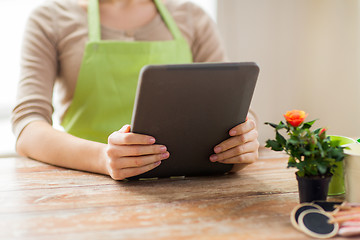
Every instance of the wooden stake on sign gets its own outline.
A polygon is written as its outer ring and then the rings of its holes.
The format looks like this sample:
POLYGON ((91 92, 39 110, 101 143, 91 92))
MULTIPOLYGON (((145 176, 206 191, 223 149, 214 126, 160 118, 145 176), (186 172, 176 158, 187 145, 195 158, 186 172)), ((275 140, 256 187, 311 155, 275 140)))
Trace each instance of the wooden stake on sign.
POLYGON ((331 220, 329 220, 330 225, 332 223, 342 223, 346 221, 354 220, 355 219, 359 219, 360 221, 360 214, 356 214, 351 216, 346 216, 335 218, 331 220))

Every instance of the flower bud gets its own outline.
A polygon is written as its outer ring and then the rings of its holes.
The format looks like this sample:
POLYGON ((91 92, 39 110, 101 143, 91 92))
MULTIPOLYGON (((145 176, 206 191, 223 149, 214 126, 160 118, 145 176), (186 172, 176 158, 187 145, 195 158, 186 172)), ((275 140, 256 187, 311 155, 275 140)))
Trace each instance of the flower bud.
POLYGON ((319 132, 319 134, 318 134, 320 139, 322 139, 322 140, 326 138, 326 131, 327 129, 326 128, 322 128, 319 132))

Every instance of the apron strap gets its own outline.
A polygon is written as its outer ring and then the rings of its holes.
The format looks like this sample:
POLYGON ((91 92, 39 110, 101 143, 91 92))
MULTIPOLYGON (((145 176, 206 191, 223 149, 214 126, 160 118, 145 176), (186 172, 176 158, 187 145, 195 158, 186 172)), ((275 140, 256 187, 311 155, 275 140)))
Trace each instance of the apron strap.
MULTIPOLYGON (((88 33, 89 41, 92 42, 100 41, 101 39, 100 13, 99 12, 99 0, 89 0, 88 9, 88 33)), ((182 39, 183 37, 177 25, 171 15, 168 11, 163 3, 161 1, 163 0, 154 0, 156 6, 162 18, 166 25, 169 29, 175 40, 182 39)))
POLYGON ((88 33, 89 41, 92 42, 96 42, 101 40, 100 18, 99 9, 99 0, 89 0, 88 9, 88 33))
POLYGON ((162 0, 154 0, 156 6, 165 23, 169 29, 175 40, 182 39, 183 37, 178 27, 173 18, 162 2, 162 0))

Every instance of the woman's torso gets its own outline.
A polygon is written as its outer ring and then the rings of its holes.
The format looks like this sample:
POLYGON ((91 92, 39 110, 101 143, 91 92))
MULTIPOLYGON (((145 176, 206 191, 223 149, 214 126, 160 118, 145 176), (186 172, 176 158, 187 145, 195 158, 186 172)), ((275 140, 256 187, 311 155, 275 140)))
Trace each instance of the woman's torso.
MULTIPOLYGON (((88 39, 87 12, 78 4, 78 0, 49 0, 43 5, 37 8, 30 17, 28 27, 33 28, 25 32, 25 41, 22 59, 23 64, 20 82, 28 81, 27 76, 35 76, 31 80, 34 84, 21 84, 18 91, 17 104, 13 114, 14 132, 18 135, 27 122, 31 120, 32 115, 42 115, 45 120, 51 119, 51 113, 53 79, 49 79, 52 75, 56 80, 56 90, 59 103, 55 106, 61 119, 70 105, 75 89, 85 45, 88 39), (53 62, 53 64, 48 63, 28 64, 28 60, 33 58, 32 54, 39 54, 39 58, 45 57, 53 62), (29 42, 40 42, 37 50, 26 48, 34 48, 29 42), (37 90, 29 88, 38 86, 38 82, 42 85, 37 90), (49 47, 53 47, 54 51, 47 51, 49 47), (39 71, 43 66, 45 71, 39 71), (28 118, 26 122, 23 117, 28 118), (17 124, 21 119, 22 123, 17 124), (30 98, 28 93, 32 93, 30 98)), ((202 9, 192 3, 176 0, 166 0, 165 5, 174 19, 184 37, 187 41, 192 51, 194 62, 217 62, 225 60, 224 49, 215 25, 202 9)), ((135 30, 120 30, 101 26, 102 40, 130 41, 149 41, 172 40, 172 35, 158 13, 149 23, 135 30)))

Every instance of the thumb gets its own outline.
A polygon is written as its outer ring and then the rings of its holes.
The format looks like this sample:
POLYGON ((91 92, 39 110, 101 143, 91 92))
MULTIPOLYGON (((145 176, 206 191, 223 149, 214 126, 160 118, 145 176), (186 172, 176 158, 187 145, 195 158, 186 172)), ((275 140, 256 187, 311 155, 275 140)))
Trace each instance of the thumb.
POLYGON ((129 133, 131 129, 131 126, 127 124, 123 126, 118 132, 123 133, 129 133))

